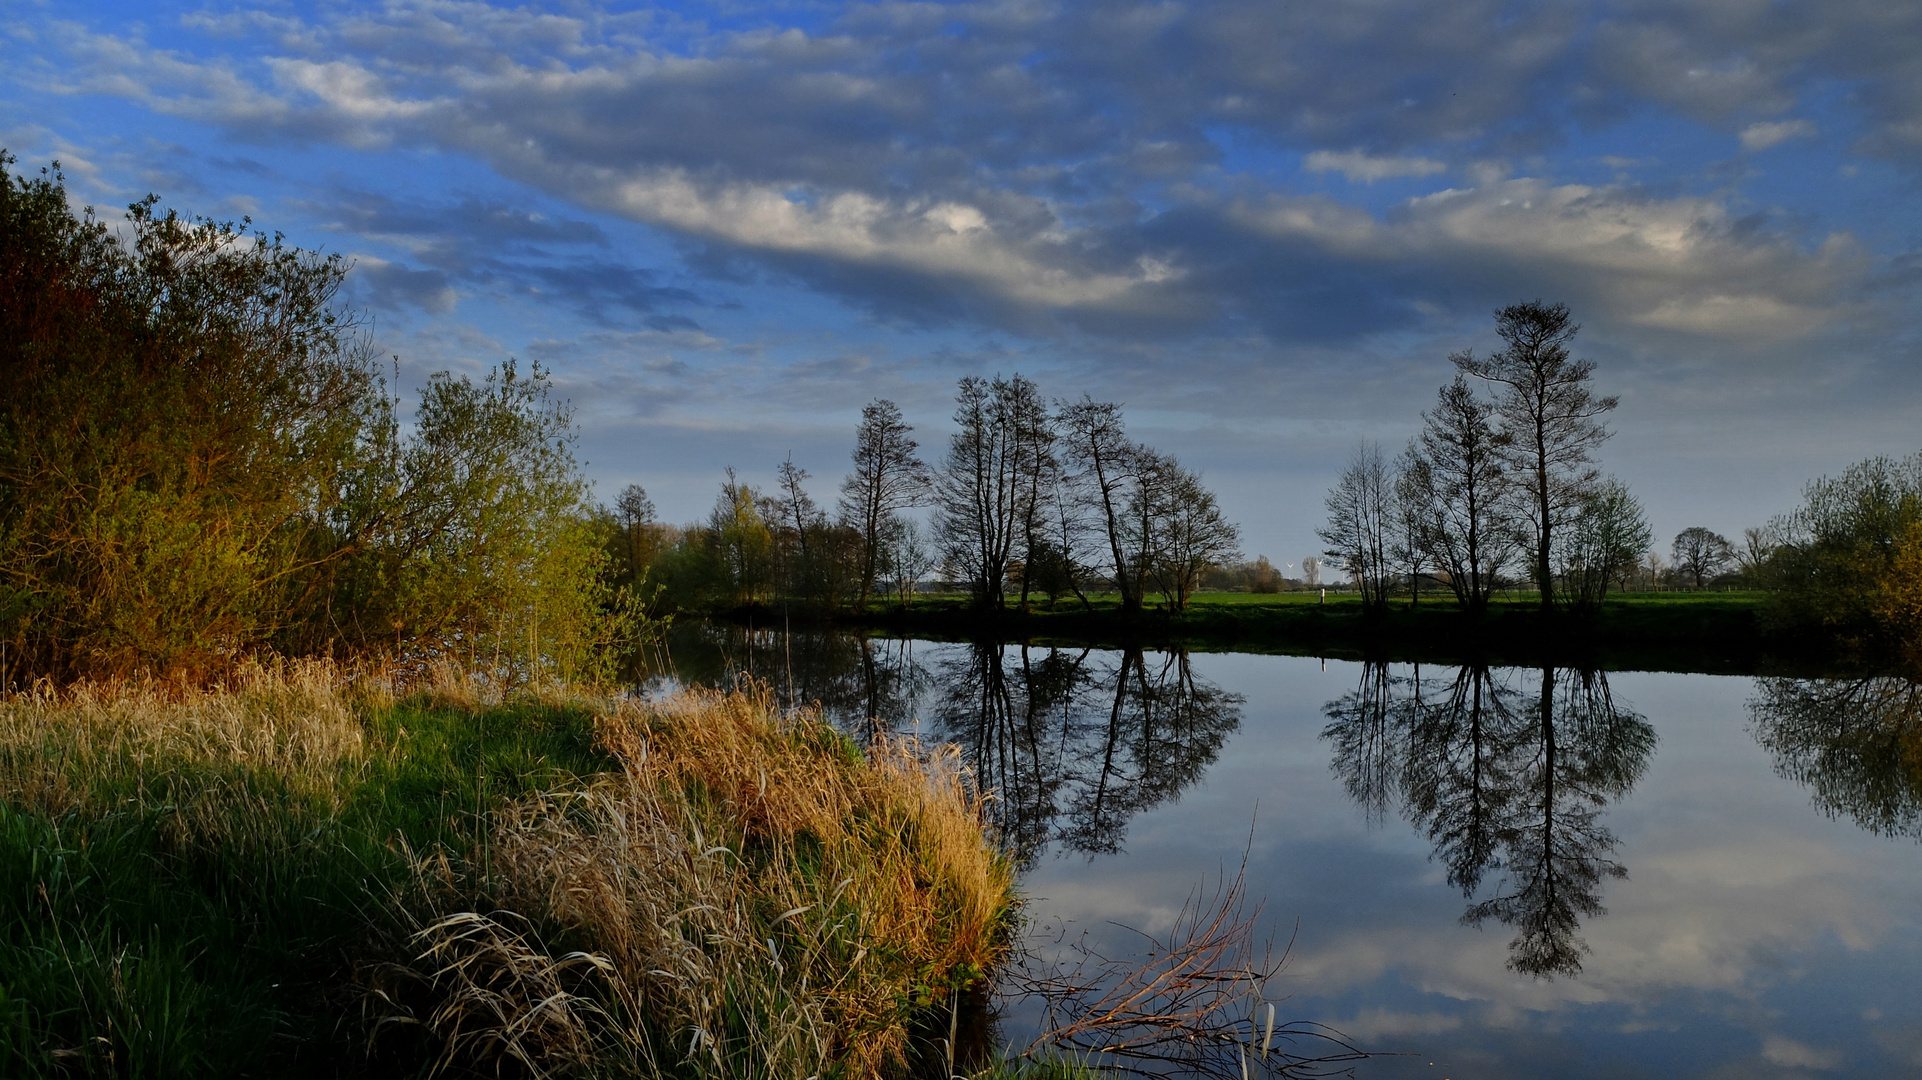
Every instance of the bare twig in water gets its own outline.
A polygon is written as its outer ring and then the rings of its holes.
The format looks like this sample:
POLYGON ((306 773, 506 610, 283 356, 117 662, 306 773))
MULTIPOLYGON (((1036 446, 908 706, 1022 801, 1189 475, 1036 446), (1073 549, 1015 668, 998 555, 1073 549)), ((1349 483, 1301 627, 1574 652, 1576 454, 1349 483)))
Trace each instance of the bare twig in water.
POLYGON ((1232 883, 1223 878, 1211 892, 1202 886, 1192 893, 1166 935, 1160 938, 1124 926, 1148 942, 1144 958, 1110 957, 1098 952, 1084 933, 1044 969, 1028 966, 1008 980, 1012 998, 1039 998, 1044 1011, 1043 1031, 1023 1054, 1064 1053, 1094 1069, 1145 1076, 1176 1074, 1239 1080, 1255 1077, 1306 1077, 1353 1075, 1349 1063, 1369 1057, 1333 1028, 1310 1022, 1276 1022, 1275 1002, 1265 997, 1266 983, 1284 967, 1289 948, 1276 957, 1273 939, 1256 937, 1262 906, 1248 908, 1245 890, 1246 855, 1232 883))

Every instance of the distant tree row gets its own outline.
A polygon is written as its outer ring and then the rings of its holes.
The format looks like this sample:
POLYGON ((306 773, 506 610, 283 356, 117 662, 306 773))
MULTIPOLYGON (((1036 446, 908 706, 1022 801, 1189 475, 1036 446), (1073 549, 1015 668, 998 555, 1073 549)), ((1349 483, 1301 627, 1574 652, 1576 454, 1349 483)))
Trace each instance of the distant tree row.
POLYGON ((883 591, 904 603, 930 574, 964 586, 982 609, 1030 605, 1037 594, 1087 601, 1090 589, 1113 589, 1125 611, 1139 611, 1147 594, 1159 592, 1179 611, 1211 575, 1238 574, 1257 590, 1279 588, 1280 578, 1263 559, 1251 569, 1237 566, 1239 536, 1197 474, 1169 455, 1127 438, 1121 408, 1109 402, 1047 402, 1033 382, 1018 376, 962 379, 958 387, 954 432, 938 467, 926 464, 897 405, 879 398, 864 408, 847 477, 832 515, 806 492, 808 472, 784 461, 772 495, 753 488, 729 471, 707 522, 673 529, 656 521, 643 489, 631 486, 619 502, 614 555, 632 579, 651 566, 651 579, 682 608, 730 607, 784 597, 830 606, 851 602, 861 607, 883 591), (919 506, 933 511, 926 529, 904 513, 919 506))
POLYGON ((1601 421, 1618 399, 1595 396, 1589 385, 1594 363, 1573 358, 1568 345, 1579 330, 1565 305, 1534 301, 1505 306, 1494 317, 1504 348, 1484 356, 1462 351, 1449 358, 1458 373, 1424 417, 1422 430, 1392 462, 1372 443, 1361 446, 1327 497, 1328 521, 1319 531, 1331 560, 1351 577, 1369 609, 1385 608, 1389 592, 1405 582, 1417 597, 1424 578, 1441 582, 1462 609, 1478 613, 1516 570, 1538 590, 1542 608, 1591 609, 1636 571, 1652 539, 1643 510, 1623 483, 1600 475, 1592 454, 1610 434, 1601 421))

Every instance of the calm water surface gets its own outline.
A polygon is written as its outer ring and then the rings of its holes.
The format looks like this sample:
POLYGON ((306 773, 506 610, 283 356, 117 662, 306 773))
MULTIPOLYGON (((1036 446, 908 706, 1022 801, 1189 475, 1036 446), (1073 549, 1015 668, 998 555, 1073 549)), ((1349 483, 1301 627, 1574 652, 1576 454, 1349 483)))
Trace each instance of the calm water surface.
POLYGON ((1799 681, 1690 675, 1379 665, 1243 654, 1171 654, 860 639, 695 626, 676 631, 656 677, 719 684, 747 671, 862 734, 880 726, 957 742, 999 798, 993 805, 1021 861, 1030 914, 1038 923, 1068 923, 1123 951, 1133 939, 1113 924, 1163 931, 1198 885, 1248 860, 1248 889, 1294 952, 1270 991, 1285 1017, 1329 1023, 1369 1050, 1408 1052, 1356 1065, 1362 1078, 1922 1076, 1922 690, 1904 680, 1799 681))

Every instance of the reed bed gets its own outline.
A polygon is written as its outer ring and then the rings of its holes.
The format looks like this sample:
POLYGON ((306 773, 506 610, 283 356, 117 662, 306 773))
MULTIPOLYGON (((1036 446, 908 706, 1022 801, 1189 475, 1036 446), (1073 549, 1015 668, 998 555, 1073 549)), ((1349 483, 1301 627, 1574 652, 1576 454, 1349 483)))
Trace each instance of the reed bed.
POLYGON ((433 967, 416 975, 442 1005, 422 1020, 443 1047, 467 1046, 476 1061, 514 1063, 538 1074, 547 1063, 590 1063, 642 1075, 869 1078, 903 1074, 917 1055, 910 1033, 924 1013, 943 1013, 1003 958, 1010 935, 1012 866, 984 834, 981 805, 951 749, 924 756, 906 741, 879 741, 864 752, 813 713, 781 713, 765 692, 691 692, 661 703, 612 702, 595 717, 598 743, 620 766, 581 786, 510 801, 502 808, 490 840, 491 887, 502 909, 535 920, 524 930, 499 913, 447 912, 416 935, 433 967))

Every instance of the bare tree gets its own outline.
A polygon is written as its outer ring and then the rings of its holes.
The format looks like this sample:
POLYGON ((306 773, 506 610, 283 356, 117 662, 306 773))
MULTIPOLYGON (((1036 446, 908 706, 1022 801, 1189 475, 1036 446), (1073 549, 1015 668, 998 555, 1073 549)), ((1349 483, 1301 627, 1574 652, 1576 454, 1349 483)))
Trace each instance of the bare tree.
POLYGON ((890 519, 899 511, 924 501, 930 480, 926 466, 917 455, 918 444, 908 435, 913 429, 905 423, 899 407, 890 400, 878 398, 864 408, 852 456, 855 471, 842 483, 840 505, 842 519, 853 524, 861 535, 859 605, 864 607, 873 589, 879 568, 880 552, 890 519))
POLYGON ((1691 579, 1696 588, 1700 588, 1736 558, 1735 550, 1725 538, 1704 527, 1696 526, 1685 529, 1675 537, 1670 551, 1677 573, 1691 579))
POLYGON ((1376 443, 1362 443, 1326 498, 1328 521, 1316 534, 1329 546, 1325 553, 1353 578, 1359 588, 1366 611, 1380 611, 1385 606, 1387 580, 1391 570, 1389 558, 1393 489, 1390 471, 1376 443))
POLYGON ((954 417, 957 426, 936 485, 940 532, 947 561, 968 578, 977 605, 998 610, 1004 603, 1007 574, 1017 545, 1027 538, 1038 519, 1032 503, 1038 488, 1036 458, 1046 450, 1036 443, 1041 430, 1032 417, 1041 402, 1033 383, 1018 374, 1009 379, 969 377, 960 380, 954 417))
POLYGON ((1176 485, 1182 470, 1174 458, 1138 444, 1134 449, 1125 502, 1122 548, 1130 564, 1130 573, 1139 588, 1146 592, 1162 554, 1160 546, 1163 541, 1162 522, 1174 511, 1176 485))
POLYGON ((1414 447, 1428 474, 1423 491, 1426 526, 1423 535, 1432 564, 1446 574, 1459 606, 1469 612, 1485 611, 1502 571, 1515 554, 1519 537, 1507 518, 1509 486, 1502 459, 1509 440, 1492 426, 1493 407, 1479 400, 1461 375, 1440 390, 1435 408, 1423 415, 1424 425, 1414 447))
POLYGON ((920 583, 935 567, 936 553, 926 542, 920 529, 914 521, 898 517, 887 520, 881 552, 881 573, 885 575, 904 610, 909 606, 920 583))
POLYGON ((1393 481, 1394 500, 1389 557, 1397 577, 1405 577, 1410 588, 1411 609, 1419 603, 1421 578, 1435 562, 1431 553, 1436 497, 1432 469, 1412 441, 1395 463, 1393 481))
POLYGON ((1555 587, 1552 556, 1554 532, 1578 510, 1583 495, 1599 477, 1589 454, 1611 435, 1597 418, 1617 407, 1617 397, 1596 398, 1587 386, 1594 367, 1591 361, 1571 359, 1568 344, 1579 330, 1565 304, 1545 304, 1539 300, 1506 306, 1495 313, 1497 334, 1508 344, 1504 350, 1481 357, 1465 351, 1450 358, 1460 371, 1501 387, 1495 406, 1509 440, 1502 450, 1527 496, 1523 519, 1531 534, 1533 572, 1544 611, 1553 608, 1555 587))
POLYGON ((809 527, 819 512, 814 502, 803 486, 811 474, 793 464, 791 453, 777 469, 778 492, 776 496, 780 526, 785 529, 791 529, 803 560, 807 555, 807 535, 809 527))
POLYGON ((1109 568, 1125 613, 1140 610, 1143 590, 1136 569, 1138 560, 1129 553, 1126 505, 1130 485, 1134 478, 1140 450, 1126 438, 1120 407, 1114 403, 1096 402, 1085 396, 1080 402, 1063 404, 1059 410, 1066 460, 1082 497, 1091 508, 1106 541, 1109 568))

